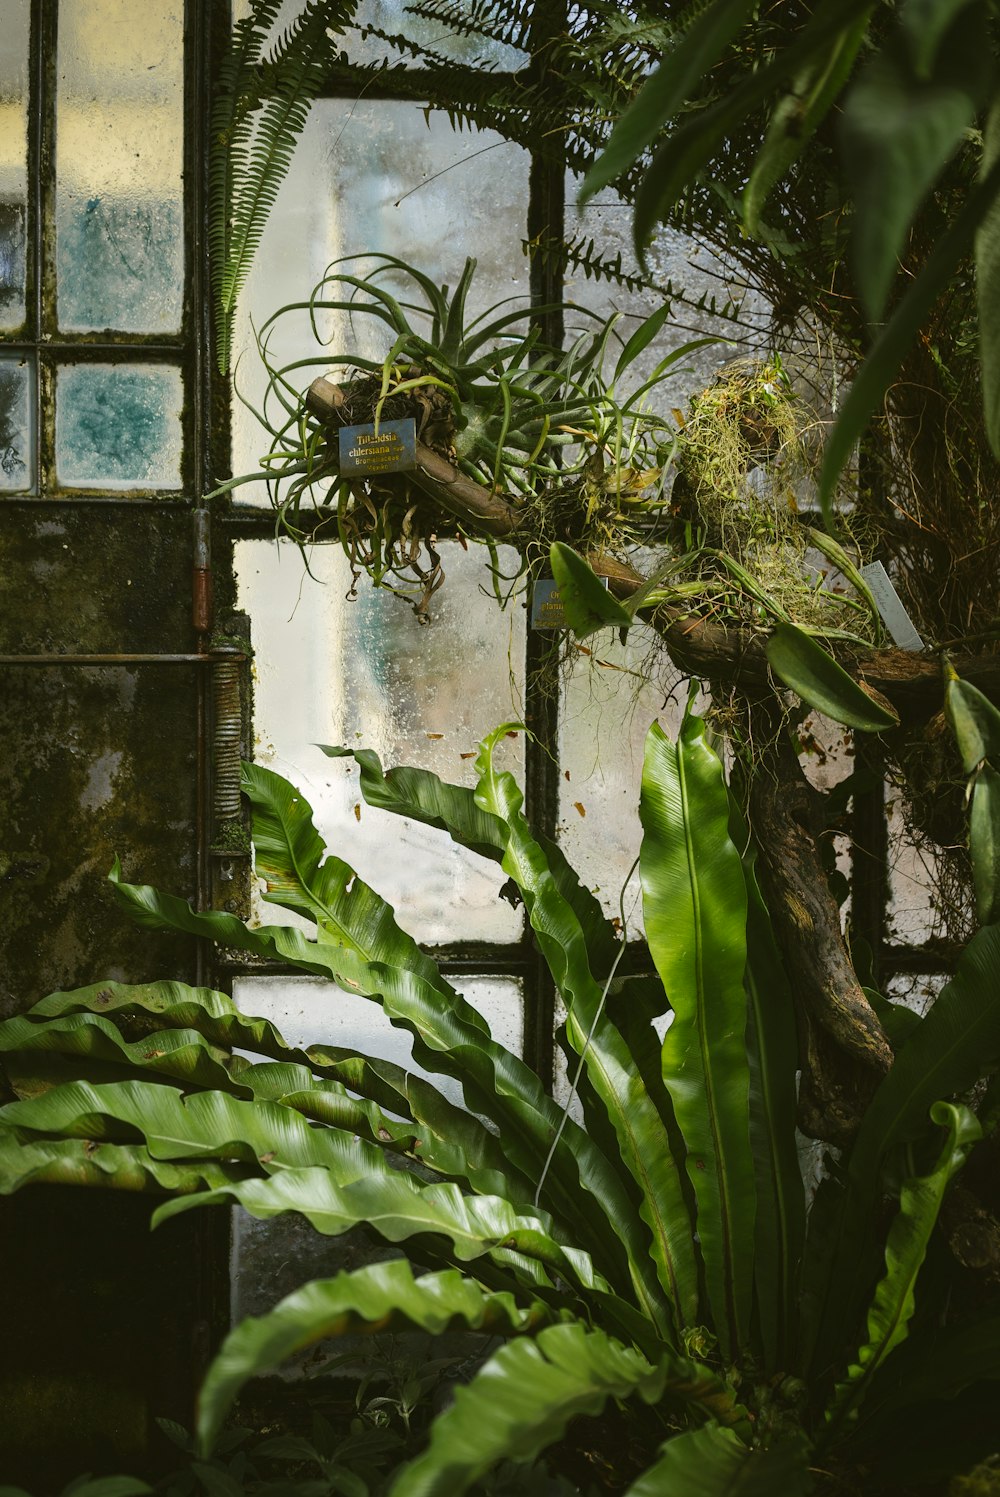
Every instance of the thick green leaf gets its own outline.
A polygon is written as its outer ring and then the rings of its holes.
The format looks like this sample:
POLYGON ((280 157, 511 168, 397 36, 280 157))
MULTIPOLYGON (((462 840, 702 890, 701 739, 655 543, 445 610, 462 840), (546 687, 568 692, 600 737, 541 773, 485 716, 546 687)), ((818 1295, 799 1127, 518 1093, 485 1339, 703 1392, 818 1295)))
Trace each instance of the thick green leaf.
POLYGON ((569 624, 577 638, 584 639, 603 627, 631 628, 633 621, 632 616, 617 601, 583 558, 572 548, 561 542, 553 542, 550 549, 550 560, 552 571, 569 624))
MULTIPOLYGON (((979 327, 979 358, 986 430, 994 454, 1000 454, 1000 195, 994 186, 977 223, 974 243, 979 327)), ((986 118, 981 172, 984 176, 993 177, 1000 158, 1000 95, 993 100, 986 118)))
POLYGON ((699 1429, 675 1436, 664 1445, 659 1459, 628 1490, 624 1497, 780 1497, 803 1497, 812 1489, 807 1444, 803 1435, 789 1436, 767 1449, 752 1449, 729 1429, 713 1423, 699 1429))
POLYGON ((962 760, 963 771, 968 775, 972 773, 984 759, 990 758, 996 767, 1000 767, 1000 711, 982 692, 971 683, 959 677, 950 666, 946 666, 946 682, 944 700, 945 713, 954 734, 962 760))
MULTIPOLYGON (((976 1383, 1000 1381, 1000 1311, 995 1310, 943 1325, 936 1322, 921 1327, 896 1349, 876 1373, 858 1417, 858 1424, 848 1437, 852 1447, 877 1443, 889 1420, 904 1409, 940 1401, 942 1405, 976 1383)), ((942 1421, 948 1423, 948 1410, 941 1408, 942 1421)))
POLYGON ((990 80, 991 52, 980 7, 966 10, 956 27, 963 35, 951 38, 936 59, 932 75, 924 80, 913 74, 902 40, 890 41, 873 57, 847 97, 840 122, 841 143, 855 204, 852 231, 855 278, 869 317, 875 320, 882 315, 915 212, 945 165, 959 147, 982 102, 990 80))
POLYGON ((972 248, 974 238, 981 225, 986 238, 981 240, 984 277, 980 284, 980 333, 983 364, 987 427, 994 451, 1000 452, 1000 443, 997 399, 1000 389, 995 379, 995 366, 986 360, 997 356, 984 346, 984 327, 995 333, 998 324, 992 317, 993 301, 990 295, 992 255, 990 210, 995 207, 1000 189, 1000 159, 996 159, 937 241, 883 328, 854 379, 826 444, 819 482, 819 497, 825 525, 831 530, 836 528, 832 506, 839 478, 874 413, 878 410, 902 361, 939 296, 947 289, 955 272, 972 248))
POLYGON ((49 1020, 33 1021, 23 1015, 0 1022, 0 1052, 51 1052, 91 1057, 161 1074, 198 1086, 231 1089, 242 1095, 249 1095, 230 1072, 225 1052, 207 1043, 200 1033, 187 1028, 164 1030, 133 1043, 126 1042, 112 1023, 98 1014, 82 1013, 49 1020))
POLYGON ((747 72, 734 88, 713 103, 695 111, 666 138, 653 157, 637 194, 633 222, 633 235, 640 258, 658 222, 665 221, 672 208, 705 169, 728 136, 744 128, 748 118, 756 113, 788 78, 794 78, 804 70, 826 60, 837 41, 851 31, 856 20, 873 10, 872 0, 823 0, 793 42, 756 68, 747 72))
POLYGON ((972 795, 969 820, 969 839, 977 913, 980 923, 986 925, 1000 921, 1000 772, 988 764, 983 764, 976 775, 972 795))
POLYGON ((641 870, 646 930, 650 951, 675 1015, 663 1045, 663 1076, 687 1150, 687 1167, 698 1204, 697 1228, 715 1326, 725 1355, 734 1355, 746 1342, 752 1301, 755 1209, 754 1168, 749 1136, 749 1073, 746 1047, 747 997, 745 993, 747 896, 740 856, 729 835, 729 802, 721 764, 707 741, 704 722, 688 712, 675 747, 655 722, 647 735, 640 808, 643 831, 641 870))
POLYGON ((509 1335, 528 1331, 552 1321, 553 1311, 537 1299, 520 1306, 508 1292, 491 1293, 453 1269, 415 1278, 410 1264, 402 1259, 368 1266, 309 1283, 286 1298, 264 1316, 245 1319, 230 1332, 208 1370, 198 1400, 198 1439, 203 1454, 209 1454, 233 1401, 248 1379, 270 1371, 296 1352, 327 1338, 361 1332, 387 1332, 416 1327, 437 1336, 460 1325, 487 1335, 509 1335))
POLYGON ((578 197, 581 205, 628 169, 687 100, 696 94, 706 73, 755 11, 753 0, 718 0, 696 19, 619 119, 602 154, 588 172, 578 197))
POLYGON ((827 55, 819 57, 804 70, 791 91, 778 102, 771 117, 764 143, 756 158, 743 199, 744 224, 748 233, 756 236, 760 231, 761 216, 770 191, 799 157, 825 117, 849 76, 868 26, 868 16, 867 12, 834 39, 827 55))
POLYGON ((587 1255, 565 1249, 550 1236, 548 1215, 520 1215, 501 1197, 465 1196, 452 1184, 423 1185, 408 1173, 390 1169, 379 1156, 379 1167, 359 1176, 316 1167, 282 1168, 266 1177, 231 1182, 219 1188, 166 1202, 155 1214, 154 1225, 196 1206, 237 1204, 262 1221, 291 1212, 301 1213, 323 1236, 338 1236, 360 1224, 368 1225, 391 1243, 429 1234, 449 1240, 448 1255, 463 1263, 496 1253, 498 1262, 509 1264, 511 1252, 536 1267, 532 1277, 536 1286, 552 1288, 546 1269, 568 1282, 607 1289, 594 1274, 587 1255))
POLYGON ((757 1199, 754 1268, 756 1298, 765 1369, 772 1372, 792 1367, 799 1271, 805 1237, 805 1197, 796 1143, 798 1044, 794 1003, 768 912, 756 878, 756 850, 743 823, 734 812, 732 824, 736 844, 744 848, 743 867, 748 899, 746 988, 749 1000, 748 1046, 750 1139, 754 1162, 757 1199))
POLYGON ((598 1414, 610 1398, 624 1398, 637 1393, 650 1404, 661 1398, 667 1378, 667 1364, 651 1365, 643 1356, 599 1331, 589 1331, 577 1322, 543 1328, 534 1339, 520 1339, 504 1344, 467 1386, 457 1388, 453 1404, 433 1422, 428 1450, 402 1469, 391 1486, 389 1497, 460 1497, 500 1459, 528 1462, 561 1437, 571 1419, 581 1414, 598 1414))
MULTIPOLYGON (((405 966, 364 962, 354 949, 307 941, 300 931, 286 927, 247 928, 235 917, 211 912, 196 914, 185 902, 147 887, 117 883, 119 897, 146 923, 158 928, 176 928, 275 957, 309 972, 329 977, 346 990, 380 1002, 387 1015, 414 1036, 414 1059, 426 1069, 458 1078, 470 1109, 493 1122, 501 1134, 505 1151, 525 1176, 538 1178, 563 1115, 524 1062, 490 1039, 482 1018, 456 993, 431 984, 405 966)), ((566 1121, 550 1165, 549 1200, 562 1223, 620 1285, 627 1274, 619 1223, 631 1220, 631 1207, 614 1169, 577 1124, 566 1121)), ((413 944, 408 936, 402 938, 404 956, 413 944)), ((366 914, 371 904, 366 898, 361 909, 366 914)))
POLYGON ((1000 1005, 995 997, 1000 989, 1000 926, 990 926, 978 931, 959 958, 956 972, 896 1056, 893 1067, 881 1083, 863 1119, 849 1159, 846 1194, 838 1222, 831 1223, 817 1249, 826 1262, 823 1320, 814 1355, 816 1366, 825 1368, 841 1357, 844 1337, 861 1318, 870 1284, 877 1205, 880 1198, 882 1165, 888 1150, 898 1143, 911 1141, 922 1135, 930 1109, 938 1099, 964 1095, 979 1079, 1000 1064, 1000 1005))
POLYGON ((878 1285, 868 1315, 865 1337, 843 1381, 838 1386, 826 1417, 834 1432, 850 1418, 865 1395, 872 1378, 891 1351, 905 1339, 915 1306, 915 1286, 948 1184, 962 1165, 970 1148, 981 1136, 981 1128, 969 1109, 939 1102, 931 1110, 931 1119, 948 1130, 935 1163, 927 1174, 905 1180, 901 1186, 899 1209, 888 1234, 885 1255, 886 1270, 878 1285))
POLYGON ((776 626, 766 646, 768 662, 780 679, 800 696, 806 704, 839 722, 862 731, 878 732, 898 726, 898 716, 875 703, 864 691, 815 640, 791 623, 783 623, 776 626))
POLYGON ((603 995, 590 970, 584 938, 577 917, 562 896, 521 811, 522 795, 511 774, 496 771, 492 751, 504 732, 503 726, 481 743, 478 759, 477 803, 504 822, 508 840, 502 866, 520 888, 531 924, 567 1009, 567 1034, 576 1053, 583 1056, 589 1081, 607 1111, 623 1160, 641 1192, 640 1214, 652 1236, 652 1246, 630 1213, 615 1224, 626 1244, 637 1292, 644 1297, 647 1311, 666 1337, 670 1318, 663 1301, 664 1292, 681 1322, 691 1324, 696 1315, 696 1271, 689 1219, 665 1124, 645 1089, 625 1043, 603 1007, 603 995), (658 1277, 650 1273, 650 1255, 658 1277))
POLYGON ((219 1187, 246 1174, 244 1167, 205 1160, 174 1163, 155 1158, 143 1145, 97 1143, 91 1139, 44 1139, 32 1137, 0 1121, 0 1195, 9 1195, 25 1185, 43 1183, 154 1193, 189 1193, 219 1187))

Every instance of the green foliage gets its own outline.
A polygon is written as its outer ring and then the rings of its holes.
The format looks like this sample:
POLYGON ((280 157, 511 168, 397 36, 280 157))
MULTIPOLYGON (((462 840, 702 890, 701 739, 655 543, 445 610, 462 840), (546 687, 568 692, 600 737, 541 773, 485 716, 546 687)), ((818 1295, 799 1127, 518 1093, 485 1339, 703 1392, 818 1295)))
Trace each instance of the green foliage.
POLYGON ((390 907, 322 844, 302 794, 268 770, 246 766, 258 870, 271 900, 312 921, 314 931, 244 924, 113 876, 117 895, 142 923, 184 929, 282 960, 371 1000, 409 1034, 428 1080, 361 1053, 288 1046, 271 1023, 240 1014, 222 994, 172 983, 100 986, 51 996, 0 1029, 19 1099, 0 1110, 0 1183, 6 1192, 38 1179, 159 1191, 158 1221, 199 1205, 238 1202, 261 1220, 293 1211, 329 1236, 365 1223, 408 1256, 306 1285, 265 1315, 235 1327, 211 1368, 200 1398, 198 1464, 214 1475, 223 1421, 242 1387, 290 1354, 347 1333, 411 1327, 435 1334, 457 1326, 495 1342, 470 1380, 389 1480, 389 1495, 465 1492, 505 1461, 529 1462, 553 1447, 576 1415, 635 1399, 644 1407, 645 1467, 631 1470, 632 1493, 806 1492, 815 1462, 849 1467, 919 1401, 979 1389, 1000 1375, 993 1311, 977 1324, 948 1315, 948 1276, 921 1272, 948 1183, 979 1132, 959 1098, 1000 1062, 995 996, 1000 954, 996 927, 981 931, 928 1017, 915 1020, 850 1152, 824 1183, 804 1242, 805 1203, 794 1140, 796 1046, 790 993, 754 874, 754 852, 699 719, 688 714, 675 744, 652 728, 643 772, 641 869, 647 934, 658 976, 637 981, 616 978, 622 943, 562 856, 531 836, 517 783, 493 759, 506 724, 480 745, 474 790, 446 784, 424 770, 383 770, 371 751, 353 750, 368 802, 441 828, 499 865, 518 887, 532 930, 564 1002, 587 1130, 562 1111, 397 923, 390 907), (940 1324, 956 1355, 946 1376, 937 1365, 940 1324), (437 1081, 459 1080, 469 1111, 446 1099, 437 1081), (672 1013, 664 1040, 653 1027, 672 1013))
POLYGON ((946 664, 945 711, 955 736, 968 782, 968 794, 970 801, 969 836, 977 914, 981 924, 988 925, 1000 921, 1000 713, 974 685, 959 678, 952 668, 946 664))
POLYGON ((775 628, 766 645, 768 662, 777 676, 797 693, 807 705, 844 724, 862 731, 879 732, 898 726, 898 717, 892 709, 880 705, 810 636, 790 622, 781 622, 775 628))

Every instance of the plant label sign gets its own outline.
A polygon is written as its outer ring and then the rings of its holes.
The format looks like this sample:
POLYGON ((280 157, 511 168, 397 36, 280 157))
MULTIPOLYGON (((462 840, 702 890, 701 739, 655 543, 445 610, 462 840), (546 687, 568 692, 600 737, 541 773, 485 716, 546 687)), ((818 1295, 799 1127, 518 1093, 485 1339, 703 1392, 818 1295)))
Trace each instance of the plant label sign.
POLYGON ((339 461, 341 474, 345 476, 361 476, 408 470, 416 466, 415 446, 416 442, 415 419, 407 419, 379 422, 377 429, 373 424, 345 427, 339 431, 339 461))
POLYGON ((871 591, 885 626, 898 648, 911 651, 920 651, 924 649, 924 643, 903 605, 890 578, 881 562, 873 562, 862 567, 861 572, 871 591))

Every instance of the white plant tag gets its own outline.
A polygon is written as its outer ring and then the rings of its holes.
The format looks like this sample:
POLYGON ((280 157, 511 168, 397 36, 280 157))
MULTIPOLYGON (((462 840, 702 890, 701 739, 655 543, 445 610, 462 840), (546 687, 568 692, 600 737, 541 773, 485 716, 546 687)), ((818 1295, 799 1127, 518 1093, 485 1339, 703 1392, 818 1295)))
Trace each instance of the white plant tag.
POLYGON ((870 588, 883 621, 895 644, 902 649, 912 651, 924 650, 924 644, 902 603, 891 580, 881 562, 873 562, 861 567, 861 573, 870 588))

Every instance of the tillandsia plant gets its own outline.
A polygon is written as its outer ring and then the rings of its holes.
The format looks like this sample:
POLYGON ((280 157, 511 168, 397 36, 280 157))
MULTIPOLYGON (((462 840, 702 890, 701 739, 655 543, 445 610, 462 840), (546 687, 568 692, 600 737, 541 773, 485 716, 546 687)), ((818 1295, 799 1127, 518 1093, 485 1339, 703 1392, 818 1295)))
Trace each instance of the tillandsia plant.
POLYGON ((240 1013, 222 994, 165 982, 137 988, 113 983, 51 996, 0 1027, 0 1044, 21 1099, 0 1109, 0 1179, 6 1192, 36 1179, 169 1192, 156 1220, 205 1204, 238 1204, 262 1220, 295 1211, 331 1238, 365 1223, 408 1256, 313 1282, 229 1334, 201 1389, 197 1438, 208 1453, 241 1386, 296 1351, 346 1332, 411 1327, 438 1332, 463 1326, 493 1339, 480 1368, 434 1420, 427 1446, 392 1476, 391 1497, 458 1497, 502 1460, 531 1461, 560 1441, 573 1417, 618 1405, 631 1453, 615 1487, 637 1497, 663 1493, 893 1492, 904 1482, 963 1471, 995 1446, 995 1423, 981 1415, 1000 1375, 1000 1306, 964 1315, 961 1283, 934 1228, 951 1183, 982 1134, 968 1103, 978 1083, 1000 1066, 1000 926, 984 926, 926 1018, 894 1010, 896 1054, 847 1153, 829 1166, 808 1214, 795 1137, 797 1044, 791 996, 755 873, 755 851, 703 722, 689 710, 673 743, 656 723, 648 734, 642 780, 640 873, 651 973, 618 975, 625 943, 558 850, 530 833, 516 781, 493 761, 505 724, 480 744, 474 789, 448 784, 422 769, 383 769, 372 751, 350 750, 368 803, 437 828, 500 866, 514 884, 566 1008, 565 1044, 584 1120, 560 1108, 395 920, 392 909, 320 840, 304 796, 271 771, 245 766, 258 866, 269 899, 314 922, 313 934, 289 926, 250 927, 228 913, 194 913, 184 901, 111 875, 120 900, 143 925, 186 930, 320 976, 371 1001, 412 1036, 414 1060, 430 1075, 460 1082, 464 1109, 428 1079, 372 1056, 321 1045, 293 1049, 270 1022, 240 1013), (72 1058, 82 1078, 41 1090, 31 1077, 49 1054, 72 1058))
POLYGON ((453 291, 390 254, 367 254, 333 262, 307 301, 281 307, 260 327, 258 345, 268 376, 259 418, 272 442, 259 471, 230 481, 218 491, 265 479, 282 530, 300 540, 307 507, 334 523, 355 572, 367 571, 374 580, 425 600, 442 575, 433 539, 443 526, 456 526, 440 499, 455 484, 475 510, 502 495, 527 549, 541 556, 553 538, 618 551, 663 503, 663 482, 676 442, 676 425, 649 409, 645 399, 671 366, 711 339, 695 340, 669 352, 628 396, 619 394, 620 382, 666 321, 667 307, 645 319, 626 341, 616 331, 622 315, 601 318, 583 308, 569 308, 584 324, 565 350, 545 345, 537 320, 555 308, 505 302, 470 320, 466 310, 477 262, 469 258, 453 291), (415 461, 408 471, 341 476, 338 437, 342 428, 408 418, 415 420, 415 461), (282 367, 271 362, 270 341, 286 319, 305 317, 317 351, 282 367), (380 358, 360 353, 373 337, 386 349, 380 358), (621 344, 610 374, 613 341, 621 344))

